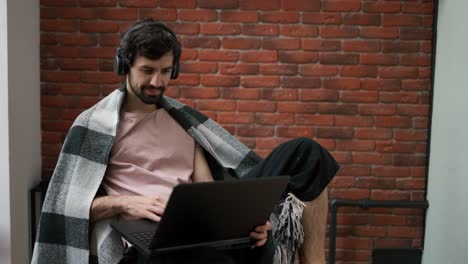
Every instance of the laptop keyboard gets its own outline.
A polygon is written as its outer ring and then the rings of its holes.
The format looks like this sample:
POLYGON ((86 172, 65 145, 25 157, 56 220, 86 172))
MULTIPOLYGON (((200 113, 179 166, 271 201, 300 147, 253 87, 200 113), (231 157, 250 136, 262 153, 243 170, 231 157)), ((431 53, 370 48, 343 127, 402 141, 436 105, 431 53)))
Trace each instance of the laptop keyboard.
POLYGON ((134 236, 145 245, 149 247, 152 241, 155 234, 156 233, 151 231, 148 231, 144 232, 136 232, 131 234, 134 236))

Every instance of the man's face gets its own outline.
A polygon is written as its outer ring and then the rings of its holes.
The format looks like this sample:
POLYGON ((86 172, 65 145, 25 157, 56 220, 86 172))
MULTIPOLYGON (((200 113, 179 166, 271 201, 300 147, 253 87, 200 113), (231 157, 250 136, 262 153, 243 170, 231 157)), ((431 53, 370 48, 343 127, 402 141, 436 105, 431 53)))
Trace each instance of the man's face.
POLYGON ((163 94, 170 79, 173 66, 173 56, 172 52, 168 52, 159 59, 154 60, 141 56, 137 56, 135 59, 128 75, 128 83, 127 88, 128 92, 133 92, 140 100, 142 102, 146 104, 154 104, 158 103, 163 94))

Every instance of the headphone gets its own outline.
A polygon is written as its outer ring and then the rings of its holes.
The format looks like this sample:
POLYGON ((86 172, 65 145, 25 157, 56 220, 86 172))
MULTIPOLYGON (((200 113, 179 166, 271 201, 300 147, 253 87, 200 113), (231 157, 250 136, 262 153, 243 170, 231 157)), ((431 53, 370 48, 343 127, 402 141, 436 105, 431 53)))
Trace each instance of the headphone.
MULTIPOLYGON (((130 33, 144 26, 153 25, 159 29, 156 31, 164 31, 170 34, 177 41, 176 35, 172 30, 162 23, 150 20, 144 22, 131 28, 122 36, 120 44, 116 54, 114 58, 113 65, 114 72, 118 75, 125 75, 129 73, 130 67, 130 63, 124 56, 123 52, 121 48, 123 39, 124 41, 130 33)), ((170 79, 175 79, 178 77, 180 68, 180 57, 173 62, 173 66, 171 74, 170 79)))

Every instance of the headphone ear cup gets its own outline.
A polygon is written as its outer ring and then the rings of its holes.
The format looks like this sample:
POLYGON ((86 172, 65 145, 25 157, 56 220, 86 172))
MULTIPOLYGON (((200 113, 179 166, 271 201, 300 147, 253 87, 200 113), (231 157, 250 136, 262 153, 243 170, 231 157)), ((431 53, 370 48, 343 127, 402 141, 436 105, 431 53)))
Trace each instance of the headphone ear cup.
POLYGON ((179 74, 180 64, 178 61, 175 63, 174 64, 171 75, 170 79, 177 79, 177 78, 179 74))
POLYGON ((119 75, 123 75, 123 62, 120 56, 118 55, 117 54, 114 58, 113 63, 113 69, 115 74, 119 75))

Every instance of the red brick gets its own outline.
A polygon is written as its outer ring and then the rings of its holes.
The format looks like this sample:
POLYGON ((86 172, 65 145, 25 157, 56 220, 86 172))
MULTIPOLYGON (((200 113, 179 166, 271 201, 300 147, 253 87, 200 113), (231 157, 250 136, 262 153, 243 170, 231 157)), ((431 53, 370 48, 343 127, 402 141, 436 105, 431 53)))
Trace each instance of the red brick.
POLYGON ((257 113, 255 123, 262 125, 290 125, 294 124, 294 114, 286 113, 278 114, 280 113, 257 113))
POLYGON ((319 13, 314 12, 310 13, 304 12, 302 15, 302 22, 306 24, 316 24, 323 25, 321 24, 330 25, 337 25, 341 24, 341 18, 340 14, 334 13, 327 13, 323 12, 319 13))
POLYGON ((390 237, 403 238, 412 238, 420 236, 422 236, 422 233, 421 228, 417 227, 388 227, 388 236, 390 237))
POLYGON ((273 39, 269 38, 265 38, 264 40, 263 38, 263 49, 270 50, 297 50, 301 47, 301 43, 300 39, 292 38, 273 39))
POLYGON ((417 78, 418 76, 418 68, 414 67, 394 66, 391 66, 387 67, 381 67, 379 70, 379 76, 382 78, 399 79, 413 78, 417 78))
MULTIPOLYGON (((311 113, 316 112, 317 107, 315 105, 305 102, 278 102, 278 112, 281 113, 311 113)), ((311 116, 307 116, 307 120, 314 119, 311 117, 319 117, 323 118, 323 116, 315 115, 311 116)), ((299 124, 301 123, 297 122, 295 123, 299 124)))
MULTIPOLYGON (((196 60, 198 57, 198 53, 197 49, 193 49, 185 48, 183 51, 181 58, 181 61, 186 61, 184 60, 191 61, 196 60)), ((205 51, 204 49, 203 51, 205 51)))
POLYGON ((398 128, 410 128, 412 123, 410 118, 406 117, 396 116, 377 116, 379 117, 375 117, 375 127, 379 127, 398 128))
POLYGON ((384 41, 383 46, 383 52, 388 53, 415 53, 419 51, 419 43, 415 42, 403 41, 390 42, 384 41))
POLYGON ((231 61, 237 61, 239 57, 239 53, 237 51, 217 50, 210 50, 204 49, 206 50, 200 50, 199 53, 198 57, 200 61, 212 61, 216 62, 231 61))
POLYGON ((260 39, 252 38, 223 38, 222 43, 223 48, 228 49, 256 49, 260 48, 261 43, 260 39))
POLYGON ((82 72, 80 75, 80 79, 82 82, 89 83, 117 83, 120 81, 120 77, 116 75, 112 72, 82 72))
POLYGON ((360 32, 360 37, 364 38, 373 39, 397 39, 399 36, 399 30, 398 28, 388 27, 363 27, 360 32))
POLYGON ((220 41, 218 38, 214 37, 184 37, 182 40, 182 46, 185 48, 197 48, 214 49, 218 49, 220 46, 220 41))
POLYGON ((200 76, 197 74, 180 74, 178 78, 176 80, 172 80, 170 81, 170 85, 183 85, 196 86, 200 84, 200 76))
POLYGON ((115 47, 87 47, 85 48, 79 48, 78 51, 78 55, 83 58, 107 58, 109 59, 114 57, 116 52, 116 51, 115 47))
MULTIPOLYGON (((174 9, 165 9, 157 8, 159 9, 147 8, 140 8, 142 9, 138 9, 138 14, 139 18, 147 18, 145 17, 157 18, 158 21, 175 21, 177 18, 177 11, 174 9)), ((176 33, 180 33, 171 26, 170 27, 171 29, 175 30, 176 33)), ((170 25, 169 23, 168 26, 170 25)))
POLYGON ((179 19, 183 21, 200 22, 210 22, 218 20, 218 15, 216 11, 212 10, 197 9, 191 10, 186 9, 182 10, 179 10, 179 14, 178 15, 179 19))
POLYGON ((231 74, 236 75, 240 74, 247 75, 254 75, 259 73, 259 68, 258 64, 253 64, 233 63, 225 63, 219 65, 219 69, 221 74, 231 74))
POLYGON ((58 66, 63 70, 98 70, 99 63, 98 60, 94 59, 62 59, 57 61, 58 66))
POLYGON ((245 89, 241 88, 221 88, 221 98, 234 99, 235 99, 256 100, 260 98, 260 93, 259 89, 255 89, 249 88, 245 89))
POLYGON ((327 11, 347 12, 348 11, 359 11, 361 8, 361 1, 359 0, 324 0, 326 1, 322 1, 322 10, 327 11))
POLYGON ((398 108, 398 114, 402 115, 413 116, 420 116, 427 117, 429 114, 429 105, 399 105, 398 108))
POLYGON ((279 54, 279 62, 290 63, 302 64, 305 63, 313 63, 318 61, 318 55, 316 52, 298 51, 280 51, 279 54))
POLYGON ((395 166, 427 166, 427 158, 425 154, 419 154, 415 153, 413 154, 403 154, 395 155, 393 162, 394 167, 395 166))
POLYGON ((321 27, 320 30, 320 36, 323 38, 354 38, 358 36, 359 36, 359 29, 356 27, 321 27))
MULTIPOLYGON (((386 238, 388 239, 375 240, 374 243, 374 247, 383 248, 411 248, 412 246, 411 240, 409 239, 392 239, 386 238)), ((386 219, 382 219, 383 221, 386 219)), ((382 225, 386 225, 385 223, 382 225)))
POLYGON ((40 0, 40 5, 43 6, 74 6, 77 4, 76 1, 77 0, 40 0))
MULTIPOLYGON (((127 7, 157 7, 157 1, 151 0, 120 0, 119 3, 120 6, 127 7)), ((92 0, 88 0, 90 1, 92 0)))
POLYGON ((406 15, 386 14, 384 15, 383 16, 383 26, 399 26, 397 27, 406 26, 420 26, 421 24, 421 16, 413 15, 406 15))
POLYGON ((331 188, 350 188, 354 187, 355 177, 351 177, 341 176, 339 177, 334 177, 330 183, 329 186, 331 188))
POLYGON ((316 27, 311 26, 295 25, 280 25, 280 34, 284 36, 297 37, 314 37, 318 36, 318 28, 316 27))
POLYGON ((325 80, 323 85, 326 89, 327 88, 338 90, 356 90, 361 88, 360 81, 360 79, 348 78, 340 78, 336 79, 329 79, 325 80))
POLYGON ((270 137, 274 135, 274 129, 270 127, 247 126, 239 126, 237 129, 237 134, 238 136, 249 137, 270 137))
POLYGON ((203 24, 202 23, 200 32, 203 34, 212 35, 236 35, 240 33, 241 29, 240 25, 236 24, 216 23, 210 23, 208 24, 203 24))
POLYGON ((308 76, 315 76, 319 77, 326 76, 334 76, 336 75, 338 71, 336 66, 323 65, 319 64, 307 64, 305 65, 301 65, 299 69, 301 74, 301 75, 308 76))
POLYGON ((342 76, 355 77, 377 77, 377 67, 375 66, 367 66, 360 65, 356 66, 343 66, 340 68, 340 72, 342 76))
POLYGON ((416 117, 414 118, 413 119, 413 123, 412 127, 416 129, 424 129, 428 128, 428 118, 426 117, 416 117))
POLYGON ((432 53, 432 42, 428 41, 422 41, 421 47, 421 51, 425 53, 432 53))
POLYGON ((339 96, 339 95, 338 91, 333 90, 321 89, 304 89, 300 91, 299 98, 302 101, 337 101, 339 96))
POLYGON ((211 86, 221 86, 225 87, 234 86, 238 86, 240 83, 240 78, 236 76, 232 76, 212 75, 208 75, 204 74, 206 75, 202 75, 201 80, 202 85, 211 86))
POLYGON ((359 113, 365 115, 392 115, 396 114, 397 110, 396 105, 392 104, 367 104, 363 105, 359 105, 359 113))
POLYGON ((66 71, 41 71, 41 81, 52 82, 79 82, 80 78, 80 76, 78 72, 66 71))
POLYGON ((116 6, 116 0, 80 0, 78 1, 81 8, 82 7, 101 7, 105 6, 108 7, 112 6, 116 6))
POLYGON ((97 43, 97 37, 92 35, 84 34, 79 34, 71 33, 73 34, 65 33, 57 36, 57 41, 60 43, 64 46, 95 46, 97 43))
POLYGON ((354 65, 358 64, 359 60, 359 55, 355 54, 348 54, 328 53, 321 53, 319 57, 319 59, 321 64, 342 65, 354 65))
POLYGON ((280 0, 261 1, 253 0, 240 0, 240 9, 249 10, 276 10, 280 8, 280 0))
POLYGON ((63 95, 72 95, 80 96, 78 95, 91 96, 96 96, 100 95, 100 90, 98 85, 81 83, 76 84, 66 83, 68 84, 58 85, 58 87, 63 95))
POLYGON ((119 27, 118 23, 114 22, 106 21, 81 21, 80 24, 80 31, 82 32, 97 33, 114 33, 119 31, 119 27))
POLYGON ((429 55, 403 55, 401 56, 400 57, 400 65, 405 66, 431 66, 431 56, 429 55))
MULTIPOLYGON (((345 166, 341 166, 340 170, 339 170, 337 175, 342 176, 369 176, 370 174, 370 169, 368 166, 364 165, 343 165, 345 166)), ((339 177, 335 177, 335 179, 337 178, 339 177)))
MULTIPOLYGON (((395 179, 393 178, 386 178, 366 177, 357 177, 355 186, 359 188, 372 189, 394 189, 395 187, 395 179)), ((379 208, 377 209, 381 209, 383 208, 379 208)))
POLYGON ((424 190, 425 188, 425 179, 397 179, 396 181, 396 185, 397 189, 409 190, 409 189, 413 190, 415 189, 424 190))
POLYGON ((185 23, 166 23, 166 25, 170 27, 177 35, 198 35, 200 32, 200 25, 196 23, 192 23, 189 22, 185 23))
POLYGON ((271 87, 279 87, 279 77, 277 76, 242 76, 241 81, 241 85, 245 87, 256 87, 260 88, 271 87))
POLYGON ((393 91, 395 92, 380 92, 380 101, 384 103, 417 103, 419 98, 417 94, 412 92, 399 92, 393 91))
POLYGON ((188 98, 193 98, 212 99, 219 98, 219 89, 217 88, 210 88, 190 87, 184 87, 181 91, 182 96, 188 98))
MULTIPOLYGON (((296 124, 301 125, 325 126, 332 126, 334 121, 334 120, 333 116, 329 115, 306 114, 296 114, 296 124)), ((342 138, 346 138, 347 137, 346 133, 349 133, 349 130, 339 130, 339 127, 338 129, 330 128, 332 130, 322 130, 320 133, 323 135, 318 137, 327 138, 332 138, 331 134, 335 134, 341 136, 342 138)))
POLYGON ((198 100, 196 103, 196 108, 199 110, 206 110, 221 111, 219 112, 226 111, 234 111, 236 108, 236 102, 233 100, 221 100, 217 99, 213 100, 209 99, 204 99, 202 100, 198 100))
POLYGON ((360 56, 360 60, 361 64, 366 65, 396 65, 398 62, 398 57, 394 55, 376 54, 361 54, 360 56))
POLYGON ((353 129, 351 128, 318 128, 317 127, 316 132, 317 137, 326 138, 333 138, 340 139, 344 138, 344 139, 353 137, 353 129))
MULTIPOLYGON (((257 22, 259 19, 258 13, 255 11, 232 11, 222 10, 220 14, 220 20, 223 22, 241 22, 250 23, 257 22)), ((223 2, 221 1, 215 0, 217 1, 215 2, 223 2)), ((239 2, 235 0, 236 4, 239 2)))
POLYGON ((276 130, 276 135, 282 137, 294 138, 301 137, 312 137, 314 133, 313 134, 313 130, 314 129, 309 126, 287 126, 283 127, 277 127, 276 130))
POLYGON ((406 129, 402 129, 400 130, 395 130, 394 132, 394 136, 395 140, 418 141, 425 141, 427 138, 427 131, 423 130, 416 130, 406 129))
POLYGON ((392 158, 391 154, 373 153, 367 153, 356 152, 352 153, 352 161, 353 163, 362 164, 372 164, 374 165, 379 164, 383 165, 384 164, 391 164, 392 160, 392 158))
POLYGON ((391 129, 383 128, 356 128, 355 131, 354 137, 357 139, 388 139, 392 138, 392 131, 391 129))
POLYGON ((417 2, 419 3, 413 3, 407 2, 402 4, 402 9, 403 13, 421 14, 425 14, 432 15, 433 11, 433 3, 431 2, 423 3, 417 2))
POLYGON ((298 89, 285 89, 279 88, 281 89, 262 89, 261 96, 261 98, 266 100, 281 101, 292 101, 297 100, 298 96, 298 89))
POLYGON ((241 55, 240 60, 244 62, 276 62, 278 59, 278 52, 276 51, 248 51, 241 53, 241 55))
POLYGON ((364 140, 337 140, 336 143, 336 150, 347 151, 371 151, 375 150, 375 143, 374 141, 364 140))
POLYGON ((198 62, 190 63, 186 62, 188 63, 182 63, 181 66, 181 72, 186 73, 216 73, 218 69, 217 68, 217 64, 213 62, 198 62))
POLYGON ((66 20, 46 20, 42 19, 41 22, 40 27, 41 31, 52 32, 74 32, 78 31, 79 27, 79 25, 76 21, 66 20))
POLYGON ((278 138, 272 137, 274 138, 257 138, 256 141, 255 139, 257 148, 262 149, 266 149, 270 150, 274 147, 278 145, 287 141, 289 139, 285 138, 278 138))
POLYGON ((371 117, 365 116, 342 116, 338 115, 336 116, 335 117, 335 126, 339 126, 360 127, 369 127, 373 124, 373 120, 371 117))
POLYGON ((429 89, 430 85, 430 84, 429 80, 403 80, 402 83, 403 86, 402 86, 404 90, 425 90, 429 89))
POLYGON ((431 40, 432 38, 432 30, 428 29, 412 28, 402 28, 400 31, 400 39, 405 40, 431 40))
POLYGON ((297 69, 297 65, 293 65, 279 64, 281 65, 275 64, 261 64, 260 67, 260 73, 266 75, 297 75, 298 70, 297 69))
POLYGON ((355 40, 347 40, 343 41, 343 50, 346 51, 369 52, 377 52, 381 50, 381 46, 379 41, 356 40, 355 40))
POLYGON ((395 1, 396 2, 364 2, 362 8, 363 11, 367 13, 399 13, 401 8, 401 4, 399 2, 395 1))
POLYGON ((119 8, 117 9, 114 8, 110 9, 98 9, 97 12, 97 16, 102 19, 111 20, 135 20, 137 17, 137 10, 133 8, 119 8))
POLYGON ((319 78, 309 77, 282 77, 280 83, 281 81, 281 86, 284 88, 317 88, 321 87, 321 81, 319 78))
POLYGON ((377 166, 373 168, 373 173, 375 176, 382 177, 392 177, 396 178, 403 177, 407 177, 411 174, 409 168, 405 167, 384 166, 383 166, 377 166))
POLYGON ((282 24, 289 23, 298 23, 300 20, 300 15, 296 12, 287 12, 281 11, 283 12, 274 11, 276 12, 263 12, 260 16, 260 21, 266 22, 269 23, 278 23, 282 24))
POLYGON ((371 26, 379 26, 381 23, 381 17, 380 15, 368 14, 345 14, 343 17, 343 24, 346 25, 352 25, 371 26))
POLYGON ((317 112, 323 114, 332 114, 337 115, 335 114, 349 115, 353 115, 357 113, 357 105, 353 104, 349 104, 343 103, 345 104, 327 103, 319 103, 317 106, 317 112))
POLYGON ((163 0, 165 1, 160 1, 159 4, 160 7, 171 8, 186 8, 188 9, 197 7, 197 1, 195 0, 163 0))
POLYGON ((363 89, 368 90, 374 90, 393 91, 397 91, 401 90, 402 85, 402 81, 400 80, 380 79, 367 79, 361 81, 361 85, 363 89))
POLYGON ((312 39, 302 39, 302 47, 304 50, 325 51, 336 51, 341 50, 341 41, 324 40, 312 39))
POLYGON ((433 21, 434 21, 432 16, 423 16, 422 21, 422 26, 424 27, 428 27, 428 28, 432 27, 433 23, 433 21))
POLYGON ((281 6, 281 8, 285 10, 301 11, 320 11, 321 5, 320 0, 289 0, 287 1, 282 1, 281 6))
POLYGON ((222 124, 250 124, 254 122, 255 118, 253 113, 219 113, 217 121, 218 122, 222 124))
POLYGON ((215 0, 199 0, 198 6, 201 8, 216 9, 233 9, 238 8, 239 4, 240 3, 236 0, 221 0, 223 1, 215 0))
POLYGON ((242 34, 248 35, 259 36, 278 36, 279 32, 279 27, 278 25, 258 24, 246 24, 242 25, 242 34))
POLYGON ((330 196, 334 198, 343 199, 350 199, 354 200, 363 199, 368 199, 370 194, 369 190, 362 189, 358 189, 352 188, 354 189, 345 189, 347 190, 338 189, 330 190, 330 196))

